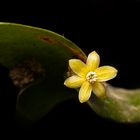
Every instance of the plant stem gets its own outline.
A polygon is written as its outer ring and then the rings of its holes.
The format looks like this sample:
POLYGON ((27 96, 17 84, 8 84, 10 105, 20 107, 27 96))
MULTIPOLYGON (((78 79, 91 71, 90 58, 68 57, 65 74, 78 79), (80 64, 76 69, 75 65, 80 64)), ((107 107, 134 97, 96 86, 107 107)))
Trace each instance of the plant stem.
POLYGON ((140 120, 140 89, 134 89, 132 90, 115 87, 112 86, 108 84, 105 84, 106 90, 106 97, 105 99, 101 99, 97 97, 93 94, 89 101, 88 102, 89 106, 98 114, 102 116, 119 122, 130 123, 139 122, 140 120))

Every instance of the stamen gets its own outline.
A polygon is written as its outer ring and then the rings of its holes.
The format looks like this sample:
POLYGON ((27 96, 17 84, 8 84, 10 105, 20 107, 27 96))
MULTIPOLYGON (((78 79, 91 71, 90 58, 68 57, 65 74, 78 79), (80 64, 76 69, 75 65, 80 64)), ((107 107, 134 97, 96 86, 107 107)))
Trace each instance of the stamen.
POLYGON ((86 79, 91 83, 95 82, 97 80, 97 76, 95 72, 90 72, 86 75, 86 79))

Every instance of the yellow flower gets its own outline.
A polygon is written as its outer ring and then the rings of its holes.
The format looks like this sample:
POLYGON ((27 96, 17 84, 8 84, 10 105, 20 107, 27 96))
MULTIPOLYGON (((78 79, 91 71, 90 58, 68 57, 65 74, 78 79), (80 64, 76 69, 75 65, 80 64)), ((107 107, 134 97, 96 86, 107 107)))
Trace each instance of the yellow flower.
POLYGON ((117 71, 114 67, 110 66, 105 66, 99 67, 100 59, 99 55, 94 51, 89 54, 87 59, 86 64, 80 60, 78 59, 73 59, 69 60, 69 65, 71 69, 71 70, 76 74, 70 77, 65 80, 64 85, 65 85, 70 88, 80 88, 79 93, 79 99, 81 103, 88 101, 91 95, 92 91, 96 96, 101 97, 105 95, 105 88, 102 82, 108 81, 109 80, 113 78, 117 75, 117 71))

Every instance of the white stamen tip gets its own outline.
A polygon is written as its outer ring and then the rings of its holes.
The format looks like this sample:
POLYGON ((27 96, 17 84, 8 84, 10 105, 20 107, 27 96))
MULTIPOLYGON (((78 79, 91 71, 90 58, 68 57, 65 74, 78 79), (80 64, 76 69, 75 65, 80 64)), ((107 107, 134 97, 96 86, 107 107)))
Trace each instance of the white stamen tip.
POLYGON ((97 76, 95 72, 90 72, 86 75, 86 79, 91 83, 95 82, 97 80, 97 76))

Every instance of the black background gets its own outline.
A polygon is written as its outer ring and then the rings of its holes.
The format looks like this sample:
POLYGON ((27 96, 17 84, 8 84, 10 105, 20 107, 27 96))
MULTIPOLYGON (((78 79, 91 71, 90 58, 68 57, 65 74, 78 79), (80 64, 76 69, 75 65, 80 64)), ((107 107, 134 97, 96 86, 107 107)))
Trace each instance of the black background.
MULTIPOLYGON (((139 62, 139 33, 140 1, 121 1, 121 2, 113 0, 96 0, 94 1, 82 1, 78 2, 66 1, 65 2, 59 1, 50 1, 27 3, 29 2, 8 2, 0 6, 0 22, 11 22, 35 26, 51 30, 65 36, 67 38, 76 43, 87 54, 95 49, 101 56, 101 65, 112 65, 119 70, 118 77, 109 82, 115 86, 121 86, 127 88, 135 88, 140 86, 139 80, 140 76, 139 71, 140 71, 139 62)), ((77 100, 73 101, 73 100, 60 104, 41 120, 30 129, 23 128, 20 124, 16 123, 13 118, 16 93, 18 90, 12 84, 7 75, 8 71, 1 67, 0 76, 1 74, 1 92, 3 89, 1 100, 2 106, 1 121, 2 123, 1 128, 7 133, 24 135, 28 134, 35 135, 39 134, 44 136, 47 138, 50 133, 53 133, 52 137, 58 133, 60 137, 67 133, 67 137, 76 135, 80 137, 85 136, 92 136, 93 140, 96 137, 101 137, 104 132, 104 138, 109 138, 111 134, 119 137, 123 135, 133 134, 134 137, 140 128, 140 124, 121 124, 102 118, 97 115, 85 104, 80 104, 77 100)))

